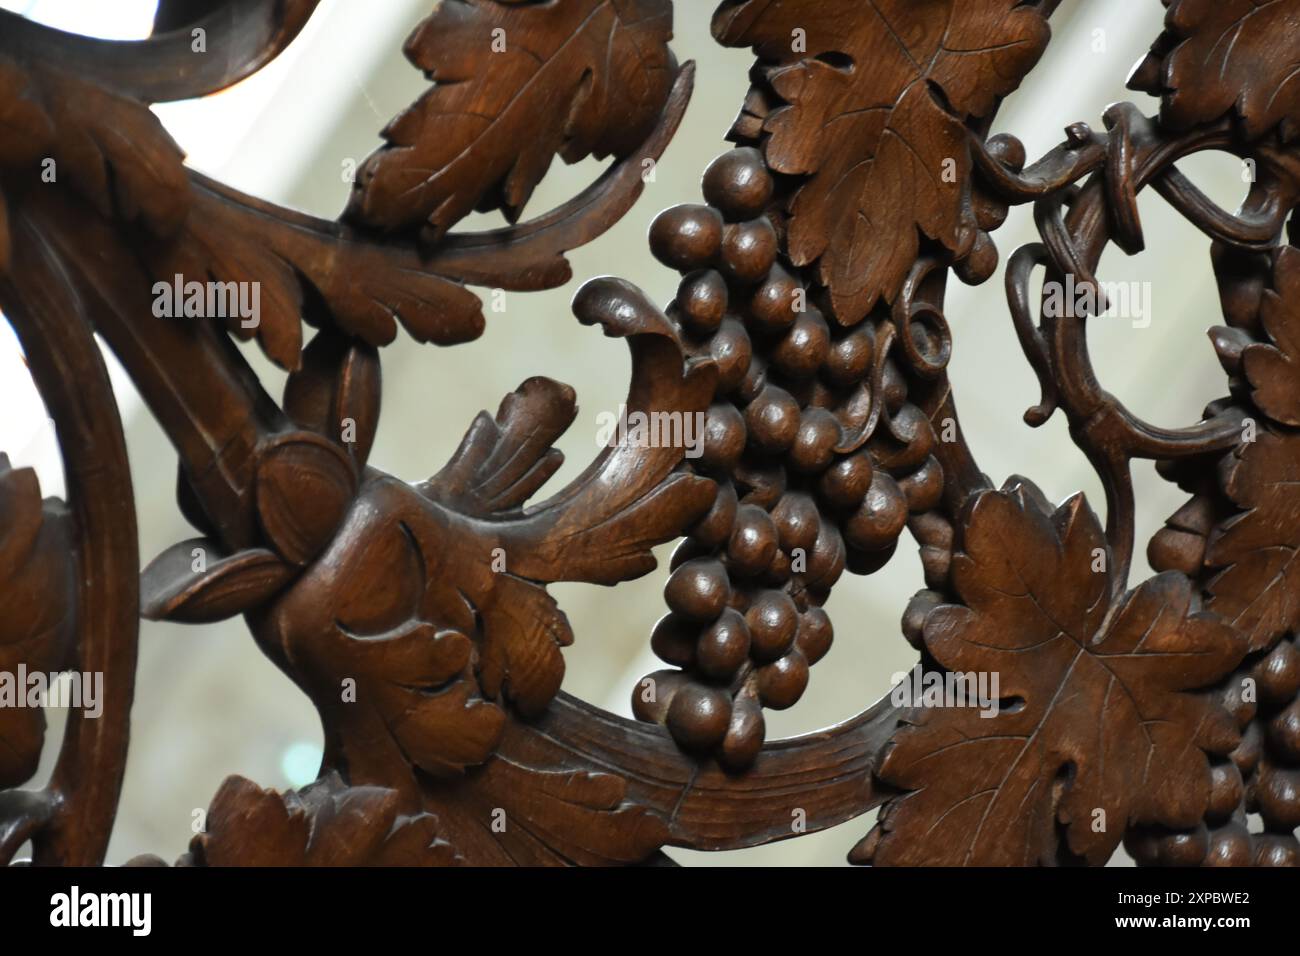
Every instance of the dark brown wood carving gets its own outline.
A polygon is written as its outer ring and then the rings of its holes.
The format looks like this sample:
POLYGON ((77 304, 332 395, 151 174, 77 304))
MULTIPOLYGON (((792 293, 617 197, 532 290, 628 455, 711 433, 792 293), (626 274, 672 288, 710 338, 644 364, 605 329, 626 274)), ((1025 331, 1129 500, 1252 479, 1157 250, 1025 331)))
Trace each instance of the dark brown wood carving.
POLYGON ((654 257, 683 276, 676 300, 661 307, 621 278, 593 278, 572 303, 577 319, 628 345, 630 412, 704 416, 702 455, 672 443, 612 442, 568 488, 533 501, 561 463, 554 444, 577 414, 571 388, 534 377, 464 427, 464 441, 438 474, 412 484, 366 464, 381 411, 381 351, 399 335, 447 347, 476 338, 485 326, 474 285, 528 291, 568 281, 567 251, 597 239, 639 196, 643 170, 670 142, 692 91, 693 67, 673 57, 670 0, 440 0, 404 47, 429 88, 386 127, 337 221, 321 221, 243 194, 193 172, 147 106, 224 89, 276 57, 309 19, 316 0, 164 2, 151 39, 117 44, 63 34, 0 12, 0 300, 59 433, 68 501, 43 500, 33 472, 0 459, 0 670, 102 672, 103 715, 70 717, 50 785, 26 790, 45 742, 40 708, 0 708, 0 862, 30 839, 36 863, 102 863, 123 778, 139 616, 200 624, 243 614, 256 644, 318 707, 327 745, 318 780, 295 793, 228 778, 181 864, 631 864, 666 861, 661 848, 738 849, 826 828, 883 807, 849 858, 871 864, 1104 864, 1121 845, 1142 865, 1300 864, 1300 255, 1292 212, 1300 198, 1300 0, 1165 0, 1167 24, 1129 84, 1160 99, 1156 117, 1121 102, 1034 162, 1014 135, 987 135, 999 102, 1019 86, 1049 44, 1052 0, 723 0, 712 23, 718 43, 753 50, 752 84, 723 154, 702 173, 702 202, 664 210, 648 237, 654 257), (1097 264, 1110 243, 1131 256, 1145 245, 1136 195, 1149 186, 1207 238, 1224 318, 1209 336, 1226 375, 1225 396, 1182 428, 1147 423, 1107 392, 1089 353, 1085 327, 1106 305, 1097 264), (989 280, 1000 261, 995 235, 1012 205, 1031 204, 1041 239, 1006 256, 1007 311, 1042 389, 1030 426, 1061 414, 1105 485, 1105 522, 1081 495, 1053 505, 1027 477, 992 484, 958 426, 944 287, 989 280), (843 574, 869 575, 888 563, 905 528, 919 544, 925 576, 901 623, 919 658, 911 682, 844 724, 803 738, 768 740, 763 712, 796 705, 833 638, 824 602, 843 574), (650 643, 666 666, 630 689, 636 722, 566 696, 561 648, 577 640, 548 583, 615 584, 654 571, 653 546, 679 539, 650 643), (178 454, 177 502, 196 534, 159 555, 139 555, 123 432, 95 334, 119 357, 178 454), (1146 546, 1155 577, 1133 581, 1135 459, 1151 459, 1188 499, 1146 546), (1247 200, 1235 214, 1217 207, 1177 169, 1179 159, 1206 149, 1236 155, 1254 172, 1247 200), (555 158, 606 160, 606 171, 567 204, 525 219, 530 197, 555 158), (252 338, 290 375, 279 403, 264 391, 229 337, 252 338), (211 301, 256 283, 262 309, 254 322, 211 301), (509 225, 481 234, 456 229, 472 210, 501 210, 509 225), (209 57, 188 55, 194 26, 206 28, 209 57), (978 687, 972 707, 943 698, 978 687), (1080 291, 1061 308, 1049 289, 1080 291))

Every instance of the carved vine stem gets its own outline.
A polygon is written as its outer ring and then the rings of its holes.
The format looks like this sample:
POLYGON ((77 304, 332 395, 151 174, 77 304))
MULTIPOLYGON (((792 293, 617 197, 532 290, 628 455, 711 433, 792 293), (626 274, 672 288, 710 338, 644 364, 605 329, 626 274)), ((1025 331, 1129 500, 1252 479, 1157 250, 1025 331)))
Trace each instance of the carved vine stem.
MULTIPOLYGON (((73 617, 74 652, 53 668, 103 674, 102 716, 89 720, 81 710, 70 711, 59 758, 47 789, 36 794, 10 790, 0 814, 0 863, 7 863, 24 840, 32 839, 35 863, 91 866, 102 861, 108 843, 124 773, 135 672, 139 612, 135 584, 139 564, 133 494, 124 438, 105 364, 74 292, 74 280, 50 249, 45 235, 23 219, 11 216, 8 227, 14 239, 10 274, 0 285, 0 305, 13 325, 58 434, 75 535, 72 541, 77 583, 71 593, 61 592, 53 578, 35 582, 20 608, 29 622, 47 617, 43 603, 67 601, 62 611, 73 617)), ((33 742, 18 738, 9 745, 29 749, 33 742)), ((9 507, 31 507, 31 502, 9 502, 9 507)))

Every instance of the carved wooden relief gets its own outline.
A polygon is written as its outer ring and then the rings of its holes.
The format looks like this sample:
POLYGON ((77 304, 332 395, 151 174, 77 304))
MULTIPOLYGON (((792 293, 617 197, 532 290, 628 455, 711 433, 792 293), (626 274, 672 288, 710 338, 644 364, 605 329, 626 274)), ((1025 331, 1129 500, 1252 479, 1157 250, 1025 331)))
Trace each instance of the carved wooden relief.
POLYGON ((640 195, 643 170, 670 142, 692 92, 694 69, 673 56, 670 0, 440 0, 403 50, 430 86, 385 128, 337 221, 322 221, 241 193, 190 170, 148 105, 215 92, 258 70, 295 38, 316 0, 162 3, 154 37, 126 45, 73 37, 0 12, 0 298, 60 437, 68 501, 43 500, 34 473, 0 458, 0 672, 101 674, 103 714, 71 713, 50 785, 26 790, 46 741, 41 709, 0 705, 0 862, 30 839, 36 863, 102 863, 122 783, 140 616, 201 624, 242 614, 257 645, 317 705, 326 743, 319 780, 286 794, 231 776, 180 864, 634 864, 666 861, 662 847, 726 850, 790 837, 793 807, 813 832, 883 808, 849 853, 854 863, 972 865, 1105 864, 1122 844, 1141 865, 1300 864, 1300 271, 1292 211, 1300 197, 1300 0, 1167 0, 1166 26, 1129 83, 1161 100, 1156 117, 1119 102, 1097 130, 1067 115, 1066 141, 1032 162, 1015 135, 987 135, 999 103, 1025 80, 1048 45, 1055 0, 723 0, 712 21, 718 43, 753 50, 752 84, 723 153, 702 173, 702 201, 661 212, 648 237, 653 256, 683 277, 675 301, 658 304, 618 277, 592 278, 572 302, 578 321, 628 345, 630 415, 702 416, 703 452, 689 457, 681 442, 613 441, 569 487, 534 500, 562 461, 554 445, 577 415, 572 388, 534 377, 469 423, 453 458, 432 477, 386 475, 367 463, 381 411, 383 348, 399 335, 451 347, 484 331, 478 286, 530 292, 568 281, 567 251, 598 239, 640 195), (1224 396, 1180 427, 1146 422, 1105 390, 1085 333, 1106 307, 1102 251, 1144 249, 1136 195, 1148 186, 1206 236, 1224 318, 1209 336, 1225 372, 1224 396), (1081 494, 1053 505, 1027 477, 992 483, 958 426, 944 288, 988 281, 1005 258, 1008 314, 1042 389, 1029 426, 1061 414, 1105 486, 1104 521, 1081 494), (913 679, 845 724, 801 738, 769 740, 763 713, 797 705, 819 660, 858 625, 822 610, 833 586, 889 563, 906 528, 919 545, 924 574, 901 625, 918 658, 913 679), (583 642, 546 586, 565 581, 614 585, 656 570, 651 548, 678 539, 650 645, 666 666, 630 689, 636 722, 565 695, 562 647, 583 642), (178 453, 176 502, 196 533, 159 555, 138 555, 130 467, 96 333, 114 350, 178 453), (1151 459, 1188 499, 1146 546, 1155 577, 1136 580, 1133 461, 1151 459), (1178 171, 1178 160, 1205 149, 1238 156, 1254 173, 1243 208, 1225 212, 1178 171), (528 200, 555 158, 605 160, 605 172, 570 201, 538 215, 528 200), (253 339, 290 377, 280 401, 266 393, 229 337, 253 339), (1011 206, 1031 204, 1041 241, 1000 251, 995 237, 1011 206), (471 211, 501 210, 509 225, 477 234, 457 227, 471 211), (186 52, 196 24, 218 54, 196 61, 186 52), (238 308, 244 289, 258 292, 257 314, 238 308))

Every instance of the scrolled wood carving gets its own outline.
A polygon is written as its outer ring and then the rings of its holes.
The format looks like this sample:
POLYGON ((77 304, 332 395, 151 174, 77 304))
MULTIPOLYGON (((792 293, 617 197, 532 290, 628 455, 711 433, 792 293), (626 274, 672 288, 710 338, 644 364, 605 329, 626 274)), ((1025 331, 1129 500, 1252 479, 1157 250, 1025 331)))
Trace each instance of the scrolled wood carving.
POLYGON ((318 780, 288 794, 229 777, 180 865, 642 864, 666 861, 664 846, 722 850, 789 838, 792 806, 814 832, 884 807, 849 858, 868 864, 1104 864, 1121 844, 1142 865, 1300 864, 1300 496, 1300 254, 1292 244, 1300 178, 1299 1, 1177 0, 1130 84, 1161 99, 1156 117, 1121 102, 1035 162, 1012 134, 987 135, 997 104, 1020 85, 1048 45, 1055 0, 722 0, 712 26, 719 43, 753 49, 752 84, 723 154, 702 173, 702 202, 664 210, 648 237, 654 257, 683 276, 676 299, 662 309, 621 278, 591 279, 573 301, 577 320, 629 347, 628 410, 703 415, 703 451, 615 442, 558 494, 532 501, 562 461, 554 445, 577 414, 572 388, 533 377, 472 421, 450 462, 414 485, 367 464, 381 410, 383 348, 400 334, 448 347, 484 330, 475 284, 529 291, 568 281, 567 251, 598 238, 639 196, 643 163, 661 156, 689 101, 695 71, 672 55, 670 0, 441 0, 405 46, 431 87, 387 126, 337 221, 320 220, 247 196, 193 172, 147 105, 214 92, 259 69, 294 39, 315 2, 162 3, 154 37, 128 45, 68 36, 0 12, 0 299, 60 434, 69 500, 42 502, 33 472, 0 464, 0 670, 101 672, 107 689, 100 718, 71 717, 50 786, 26 791, 44 740, 40 709, 0 708, 0 862, 31 839, 36 863, 102 863, 122 781, 139 615, 198 624, 243 614, 256 644, 318 707, 327 743, 318 780), (1226 375, 1226 394, 1188 426, 1149 424, 1106 391, 1087 351, 1086 324, 1105 310, 1098 263, 1109 243, 1132 255, 1145 245, 1135 196, 1149 186, 1207 237, 1225 320, 1209 333, 1226 375), (1104 523, 1081 495, 1054 506, 1027 477, 992 483, 958 428, 944 287, 989 280, 1001 257, 994 238, 1010 207, 1031 203, 1041 239, 1006 257, 1008 314, 1042 389, 1029 426, 1061 413, 1106 487, 1104 523), (919 657, 912 686, 945 688, 976 679, 980 707, 934 706, 905 687, 830 730, 768 741, 763 712, 796 705, 833 638, 825 601, 843 574, 869 575, 890 561, 905 528, 919 544, 925 577, 901 624, 919 657), (561 649, 578 639, 546 585, 565 580, 613 585, 655 570, 652 547, 678 538, 651 647, 668 666, 632 688, 633 722, 565 695, 561 649), (94 333, 114 349, 178 452, 177 500, 197 535, 140 564, 125 443, 94 333), (1190 497, 1146 547, 1155 577, 1134 582, 1134 459, 1149 459, 1190 497), (1177 169, 1177 160, 1203 149, 1232 153, 1257 171, 1241 210, 1220 210, 1177 169), (608 160, 604 174, 557 209, 523 220, 531 194, 555 158, 608 160), (188 283, 260 289, 258 321, 190 302, 188 283), (228 338, 253 338, 290 375, 281 402, 268 396, 228 338), (187 69, 184 42, 196 17, 221 55, 187 69), (497 209, 509 225, 479 234, 456 230, 468 212, 497 209), (1063 285, 1087 294, 1062 311, 1048 290, 1063 285), (40 179, 44 159, 60 166, 57 186, 40 179))

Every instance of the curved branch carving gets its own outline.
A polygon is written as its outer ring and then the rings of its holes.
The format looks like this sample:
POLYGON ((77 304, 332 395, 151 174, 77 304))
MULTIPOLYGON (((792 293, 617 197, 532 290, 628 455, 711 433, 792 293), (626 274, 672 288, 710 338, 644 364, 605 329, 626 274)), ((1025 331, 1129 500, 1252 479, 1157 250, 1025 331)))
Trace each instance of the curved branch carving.
MULTIPOLYGON (((37 864, 98 865, 107 849, 123 778, 134 688, 139 614, 136 581, 139 564, 132 485, 123 432, 104 363, 68 269, 21 210, 9 223, 10 235, 18 236, 7 271, 0 275, 0 305, 13 325, 64 450, 64 475, 69 498, 66 510, 54 501, 41 506, 42 516, 31 551, 11 553, 6 557, 27 562, 22 572, 45 577, 9 594, 26 628, 54 628, 54 633, 30 632, 41 644, 19 661, 53 671, 69 669, 99 686, 98 701, 70 710, 57 763, 47 788, 39 793, 8 791, 0 807, 0 861, 7 862, 25 840, 31 839, 37 864), (71 540, 72 554, 52 556, 62 534, 71 540)), ((40 743, 28 725, 15 737, 5 725, 4 745, 17 748, 20 772, 5 784, 25 782, 33 770, 40 743)), ((6 484, 15 496, 38 497, 33 473, 9 471, 6 484)), ((26 519, 31 522, 33 502, 28 502, 26 519)))
POLYGON ((51 63, 75 62, 85 80, 147 103, 196 98, 222 90, 257 72, 282 52, 304 27, 320 0, 229 0, 192 23, 165 23, 168 28, 144 41, 106 41, 48 28, 9 11, 0 11, 0 55, 51 63), (210 46, 215 55, 195 57, 195 31, 202 31, 204 52, 210 46))

